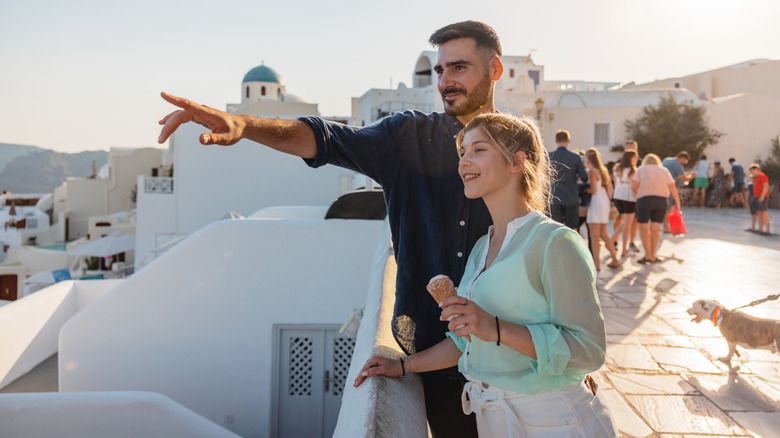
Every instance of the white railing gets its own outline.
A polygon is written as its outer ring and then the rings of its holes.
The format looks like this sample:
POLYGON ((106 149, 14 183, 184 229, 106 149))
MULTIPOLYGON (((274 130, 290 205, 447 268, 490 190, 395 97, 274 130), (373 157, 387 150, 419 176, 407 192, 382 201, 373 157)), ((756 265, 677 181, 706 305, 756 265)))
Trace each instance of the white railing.
POLYGON ((412 373, 403 379, 377 377, 366 380, 358 389, 351 385, 365 361, 374 353, 400 357, 402 353, 391 333, 391 325, 395 296, 396 263, 391 250, 389 228, 385 225, 387 247, 378 247, 371 275, 364 313, 357 336, 338 421, 333 438, 380 437, 420 438, 428 436, 422 385, 420 377, 412 373))

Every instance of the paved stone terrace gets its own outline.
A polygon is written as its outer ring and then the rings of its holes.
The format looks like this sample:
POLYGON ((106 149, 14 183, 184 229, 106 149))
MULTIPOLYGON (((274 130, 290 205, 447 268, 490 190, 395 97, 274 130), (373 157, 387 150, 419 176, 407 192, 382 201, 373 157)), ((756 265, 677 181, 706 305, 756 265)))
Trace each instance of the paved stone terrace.
MULTIPOLYGON (((780 437, 780 355, 764 350, 737 349, 742 356, 732 358, 732 369, 716 359, 726 355, 728 348, 718 329, 710 322, 694 323, 686 311, 696 299, 710 299, 718 301, 727 308, 734 308, 780 292, 780 236, 764 236, 743 231, 750 226, 750 214, 744 209, 717 209, 687 207, 682 211, 689 235, 679 238, 663 235, 658 253, 661 263, 649 265, 635 263, 643 254, 624 260, 623 268, 611 270, 603 260, 598 285, 608 338, 607 361, 596 375, 601 391, 615 418, 622 437, 780 437)), ((759 317, 780 320, 780 299, 743 309, 745 313, 759 317)), ((769 210, 771 223, 780 227, 780 211, 769 210)))

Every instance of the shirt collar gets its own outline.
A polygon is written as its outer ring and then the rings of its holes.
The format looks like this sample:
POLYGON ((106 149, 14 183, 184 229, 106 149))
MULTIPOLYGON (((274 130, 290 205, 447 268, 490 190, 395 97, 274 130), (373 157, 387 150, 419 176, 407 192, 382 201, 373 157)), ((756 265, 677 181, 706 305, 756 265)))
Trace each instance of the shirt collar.
MULTIPOLYGON (((507 232, 503 242, 499 251, 511 240, 518 230, 522 228, 525 224, 529 222, 534 218, 542 215, 542 213, 536 210, 532 210, 527 214, 523 216, 517 218, 509 222, 507 226, 507 232)), ((490 225, 488 229, 488 235, 492 235, 494 226, 490 225)), ((488 247, 489 245, 489 238, 488 240, 488 247)), ((485 251, 485 257, 487 252, 485 251)))

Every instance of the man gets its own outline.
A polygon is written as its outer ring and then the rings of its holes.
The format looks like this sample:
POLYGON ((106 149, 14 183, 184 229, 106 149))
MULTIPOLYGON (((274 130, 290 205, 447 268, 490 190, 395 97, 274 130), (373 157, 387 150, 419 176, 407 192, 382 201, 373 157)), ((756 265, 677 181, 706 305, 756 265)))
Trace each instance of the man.
POLYGON ((736 162, 735 158, 728 159, 731 166, 731 180, 733 181, 732 196, 730 203, 733 206, 737 204, 746 208, 748 207, 748 200, 744 188, 744 181, 745 175, 743 166, 736 162))
POLYGON ((553 197, 550 207, 550 217, 555 220, 575 230, 578 228, 579 214, 578 177, 585 183, 588 179, 587 172, 580 155, 568 150, 570 143, 570 133, 564 129, 556 132, 555 140, 558 148, 550 154, 550 161, 555 170, 556 175, 552 185, 553 197))
POLYGON ((753 195, 754 197, 752 200, 758 221, 758 233, 764 235, 770 235, 770 225, 767 211, 769 198, 768 191, 769 187, 769 183, 767 175, 761 171, 760 166, 755 163, 750 165, 749 170, 754 179, 753 195))
MULTIPOLYGON (((501 47, 495 31, 483 23, 468 21, 449 25, 435 32, 428 41, 438 48, 438 61, 434 69, 438 77, 438 88, 443 100, 445 113, 424 114, 416 111, 405 111, 364 128, 346 126, 316 117, 305 117, 298 120, 263 119, 225 113, 162 93, 162 98, 182 109, 165 117, 160 123, 164 124, 158 141, 162 143, 183 123, 194 121, 212 130, 199 138, 202 144, 232 145, 245 138, 303 158, 312 167, 333 164, 358 171, 374 179, 383 187, 397 265, 396 298, 392 328, 395 339, 407 355, 428 348, 444 339, 448 323, 440 321, 441 310, 425 289, 428 280, 438 274, 448 274, 456 285, 460 282, 468 255, 477 239, 487 232, 491 219, 482 199, 468 201, 463 192, 463 184, 459 174, 455 137, 467 122, 479 114, 494 111, 494 85, 502 75, 501 47)), ((462 414, 461 395, 464 379, 453 367, 445 373, 422 373, 429 425, 434 437, 477 436, 474 417, 462 414)))
MULTIPOLYGON (((678 188, 683 187, 685 183, 694 179, 694 172, 685 172, 684 166, 688 164, 690 157, 686 151, 681 151, 674 157, 668 157, 663 159, 662 164, 672 175, 678 188)), ((664 219, 664 233, 669 233, 670 231, 668 215, 666 215, 664 219)), ((671 208, 674 204, 674 199, 670 195, 668 207, 671 208)))

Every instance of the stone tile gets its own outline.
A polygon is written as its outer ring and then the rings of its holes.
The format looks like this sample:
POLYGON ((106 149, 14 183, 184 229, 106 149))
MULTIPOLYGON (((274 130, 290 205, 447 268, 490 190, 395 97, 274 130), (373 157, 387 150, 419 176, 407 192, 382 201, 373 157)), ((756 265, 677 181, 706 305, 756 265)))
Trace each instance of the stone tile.
POLYGON ((610 371, 605 363, 600 369, 595 372, 589 374, 594 379, 598 386, 598 391, 614 389, 610 381, 607 377, 610 371))
POLYGON ((699 394, 696 388, 687 382, 680 375, 672 374, 650 374, 618 373, 612 372, 608 376, 612 385, 619 393, 637 395, 641 394, 654 395, 684 395, 699 394))
POLYGON ((653 290, 659 292, 668 292, 672 290, 679 285, 679 281, 673 279, 668 277, 662 279, 657 283, 653 286, 653 290))
POLYGON ((606 390, 604 391, 599 391, 598 395, 601 400, 608 408, 615 424, 621 436, 636 437, 644 437, 651 436, 653 432, 647 425, 626 403, 620 395, 613 390, 606 390))
POLYGON ((607 335, 607 343, 617 343, 645 345, 656 345, 673 347, 696 348, 696 344, 689 338, 681 335, 635 335, 607 335))
POLYGON ((613 308, 618 307, 618 306, 613 297, 607 294, 599 294, 599 301, 602 308, 613 308))
POLYGON ((714 327, 710 322, 704 321, 700 323, 691 322, 691 316, 685 314, 680 316, 680 318, 667 317, 663 318, 665 322, 679 330, 680 332, 689 336, 702 337, 723 337, 718 328, 714 327))
POLYGON ((753 361, 749 362, 742 362, 741 365, 751 371, 751 373, 761 376, 767 380, 772 382, 776 382, 780 383, 780 362, 770 362, 753 361))
POLYGON ((752 434, 755 438, 773 438, 778 436, 778 428, 780 424, 780 412, 734 412, 731 415, 741 426, 752 434))
POLYGON ((649 312, 659 318, 678 317, 681 315, 687 315, 686 311, 689 307, 676 302, 664 297, 662 297, 658 302, 654 303, 650 306, 645 306, 651 302, 648 302, 642 305, 641 310, 645 312, 649 312))
POLYGON ((780 403, 780 375, 774 374, 776 375, 755 374, 757 375, 743 376, 751 382, 754 388, 760 389, 762 393, 776 402, 780 403))
MULTIPOLYGON (((720 337, 694 337, 690 339, 696 346, 696 348, 703 352, 706 355, 714 359, 725 356, 728 352, 728 345, 724 338, 720 337)), ((740 358, 735 355, 731 360, 736 364, 740 362, 740 358)))
POLYGON ((694 372, 719 374, 723 371, 717 367, 707 358, 697 350, 684 348, 657 346, 647 346, 646 348, 656 362, 660 364, 663 369, 673 372, 685 371, 694 372))
POLYGON ((607 346, 606 355, 606 362, 611 366, 624 370, 632 369, 654 371, 659 371, 660 369, 657 363, 643 346, 639 345, 614 344, 607 346))
MULTIPOLYGON (((662 438, 701 438, 705 437, 705 435, 695 434, 660 434, 659 437, 662 438)), ((746 433, 741 435, 712 435, 708 434, 705 438, 732 438, 736 436, 752 436, 746 433)))
POLYGON ((685 375, 687 382, 696 387, 700 392, 721 409, 725 411, 780 411, 780 404, 763 393, 749 377, 743 377, 736 373, 727 375, 697 374, 685 375))
POLYGON ((644 319, 643 318, 633 333, 636 334, 641 334, 664 335, 669 336, 676 335, 678 331, 661 319, 648 314, 644 319))
POLYGON ((606 332, 610 334, 622 334, 627 335, 631 333, 636 327, 638 325, 636 319, 636 312, 630 310, 613 308, 615 309, 602 309, 604 317, 606 332))
POLYGON ((693 395, 678 396, 674 395, 630 395, 625 398, 644 419, 655 432, 670 434, 696 434, 709 435, 714 434, 730 436, 745 435, 746 431, 705 397, 693 395))

